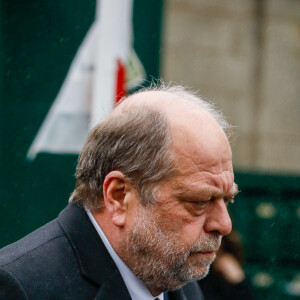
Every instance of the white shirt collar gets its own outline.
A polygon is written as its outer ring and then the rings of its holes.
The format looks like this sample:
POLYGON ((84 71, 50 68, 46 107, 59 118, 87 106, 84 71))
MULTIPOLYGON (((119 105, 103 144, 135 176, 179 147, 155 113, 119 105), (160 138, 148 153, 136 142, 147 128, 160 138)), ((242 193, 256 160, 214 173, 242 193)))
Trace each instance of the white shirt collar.
POLYGON ((107 238, 99 225, 96 221, 89 209, 85 208, 86 212, 99 235, 101 239, 108 251, 118 268, 120 272, 124 282, 128 290, 130 295, 133 300, 141 300, 139 299, 147 300, 151 300, 155 299, 164 300, 163 293, 155 297, 153 297, 148 289, 135 275, 127 266, 121 259, 114 250, 110 244, 107 238))

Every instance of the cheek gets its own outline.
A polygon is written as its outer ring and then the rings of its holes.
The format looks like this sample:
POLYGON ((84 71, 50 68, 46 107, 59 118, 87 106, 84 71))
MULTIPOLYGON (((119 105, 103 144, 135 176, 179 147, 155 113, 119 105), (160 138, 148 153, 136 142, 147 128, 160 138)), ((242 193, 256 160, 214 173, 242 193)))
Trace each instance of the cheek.
POLYGON ((162 216, 160 216, 161 223, 160 225, 162 230, 166 232, 170 232, 177 240, 182 242, 187 246, 194 245, 194 243, 198 241, 201 236, 203 236, 204 216, 196 216, 198 217, 193 216, 184 209, 178 209, 178 210, 170 208, 170 210, 166 210, 162 216))
POLYGON ((192 244, 193 244, 198 241, 203 235, 204 233, 203 226, 204 228, 204 224, 203 217, 198 217, 191 222, 185 225, 182 229, 182 234, 184 237, 184 239, 192 244))
POLYGON ((161 228, 166 230, 172 232, 180 234, 187 224, 191 223, 192 221, 190 214, 188 214, 186 210, 177 203, 176 204, 172 203, 169 203, 162 205, 159 210, 159 213, 157 222, 161 227, 161 228))

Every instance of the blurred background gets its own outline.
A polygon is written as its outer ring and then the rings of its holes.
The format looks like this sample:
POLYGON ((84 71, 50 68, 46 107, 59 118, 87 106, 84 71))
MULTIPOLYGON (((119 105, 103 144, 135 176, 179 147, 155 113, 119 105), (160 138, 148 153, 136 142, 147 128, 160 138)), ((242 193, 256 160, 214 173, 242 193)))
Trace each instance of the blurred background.
MULTIPOLYGON (((300 74, 300 0, 153 0, 149 1, 135 0, 133 7, 133 46, 146 72, 145 87, 154 79, 163 78, 165 82, 173 81, 198 90, 201 96, 214 102, 236 128, 232 143, 236 179, 241 191, 230 210, 235 227, 241 234, 246 257, 245 269, 259 299, 297 299, 300 295, 300 74)), ((74 56, 95 18, 96 0, 0 1, 0 142, 0 248, 16 240, 55 217, 66 204, 75 182, 74 175, 77 155, 40 153, 32 162, 26 159, 27 152, 62 85, 74 56)))

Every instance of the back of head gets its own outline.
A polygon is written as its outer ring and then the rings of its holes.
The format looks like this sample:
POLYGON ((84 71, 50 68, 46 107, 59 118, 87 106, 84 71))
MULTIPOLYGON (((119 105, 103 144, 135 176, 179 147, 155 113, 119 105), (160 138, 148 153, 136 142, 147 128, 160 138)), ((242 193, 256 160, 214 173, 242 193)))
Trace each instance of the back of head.
POLYGON ((206 110, 216 121, 225 132, 229 127, 221 113, 214 108, 212 104, 199 98, 192 92, 186 90, 180 86, 156 86, 141 90, 123 99, 118 107, 102 122, 95 126, 89 135, 78 160, 76 175, 77 180, 75 189, 70 198, 70 202, 76 202, 90 209, 102 208, 103 204, 103 183, 107 174, 115 170, 121 171, 135 186, 139 194, 141 202, 144 206, 153 201, 155 189, 161 180, 171 175, 174 169, 174 156, 171 149, 172 139, 167 112, 172 105, 189 106, 193 109, 206 110))

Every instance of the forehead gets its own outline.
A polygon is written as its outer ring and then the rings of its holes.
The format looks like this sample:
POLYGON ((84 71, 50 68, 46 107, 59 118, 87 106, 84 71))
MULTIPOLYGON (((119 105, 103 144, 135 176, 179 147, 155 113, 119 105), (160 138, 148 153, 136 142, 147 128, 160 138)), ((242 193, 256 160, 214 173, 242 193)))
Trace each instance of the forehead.
POLYGON ((173 191, 189 192, 189 191, 197 193, 206 191, 213 192, 230 193, 233 188, 234 184, 234 176, 232 166, 232 162, 230 158, 226 160, 215 160, 216 164, 211 164, 207 161, 202 162, 200 158, 187 158, 182 155, 180 158, 177 158, 176 167, 174 173, 174 175, 169 183, 173 186, 173 191))
POLYGON ((196 190, 204 186, 217 188, 219 191, 227 193, 232 189, 233 185, 232 155, 229 143, 225 134, 219 125, 207 112, 199 110, 195 111, 181 109, 180 112, 174 110, 169 116, 172 139, 172 150, 175 162, 175 179, 178 189, 184 190, 184 188, 196 190))
POLYGON ((233 172, 229 171, 225 171, 218 174, 213 174, 209 172, 205 172, 193 173, 189 175, 175 176, 172 181, 169 185, 174 195, 181 196, 181 195, 186 196, 202 195, 206 198, 213 196, 233 196, 237 194, 238 190, 237 186, 234 182, 233 172))
POLYGON ((227 138, 224 132, 217 122, 205 111, 192 111, 189 109, 178 111, 173 111, 169 116, 169 120, 172 139, 172 149, 177 167, 180 168, 184 167, 188 169, 195 168, 199 170, 208 171, 212 173, 220 173, 224 170, 230 169, 232 162, 232 155, 230 146, 227 138))

